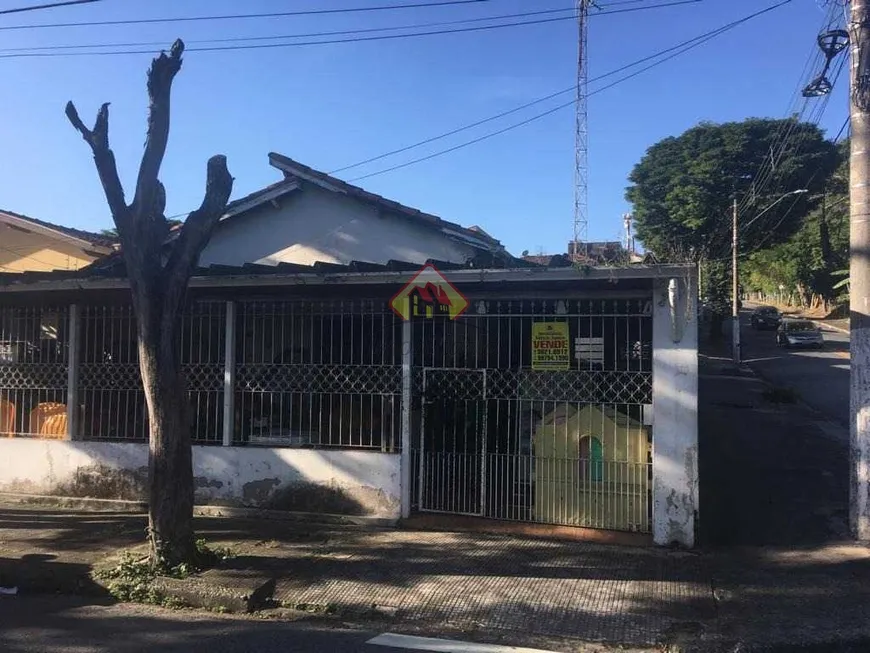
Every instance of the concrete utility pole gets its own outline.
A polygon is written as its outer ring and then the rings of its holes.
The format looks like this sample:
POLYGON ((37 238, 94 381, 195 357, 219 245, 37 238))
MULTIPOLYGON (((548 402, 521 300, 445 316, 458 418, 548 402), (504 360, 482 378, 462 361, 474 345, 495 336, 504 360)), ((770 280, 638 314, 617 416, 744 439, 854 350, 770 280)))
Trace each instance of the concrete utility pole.
POLYGON ((852 130, 850 156, 850 338, 851 366, 850 379, 850 524, 853 536, 860 540, 870 540, 870 221, 870 113, 870 0, 852 0, 849 30, 850 35, 851 71, 850 113, 852 130))
POLYGON ((740 347, 740 331, 738 293, 739 288, 738 277, 738 205, 736 195, 733 201, 732 240, 732 354, 734 363, 739 364, 741 360, 740 347))

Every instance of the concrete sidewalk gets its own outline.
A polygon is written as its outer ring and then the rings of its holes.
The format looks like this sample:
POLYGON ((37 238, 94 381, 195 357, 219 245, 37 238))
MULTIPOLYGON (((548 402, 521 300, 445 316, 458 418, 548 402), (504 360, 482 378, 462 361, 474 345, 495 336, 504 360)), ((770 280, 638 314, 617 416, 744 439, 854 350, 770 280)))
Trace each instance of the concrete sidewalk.
MULTIPOLYGON (((213 544, 231 547, 237 555, 209 577, 214 582, 241 572, 275 579, 274 605, 324 614, 351 621, 386 620, 399 627, 403 624, 425 631, 461 633, 486 640, 495 637, 530 646, 544 638, 569 651, 578 642, 601 642, 641 648, 667 644, 689 651, 731 651, 740 642, 773 651, 796 641, 823 644, 870 644, 870 553, 867 548, 846 543, 811 547, 762 547, 690 552, 476 534, 324 528, 296 523, 199 518, 196 529, 213 544)), ((22 591, 72 591, 95 595, 101 589, 87 577, 90 569, 125 548, 140 545, 145 522, 143 516, 72 514, 17 507, 0 509, 0 575, 3 583, 19 583, 22 591)))

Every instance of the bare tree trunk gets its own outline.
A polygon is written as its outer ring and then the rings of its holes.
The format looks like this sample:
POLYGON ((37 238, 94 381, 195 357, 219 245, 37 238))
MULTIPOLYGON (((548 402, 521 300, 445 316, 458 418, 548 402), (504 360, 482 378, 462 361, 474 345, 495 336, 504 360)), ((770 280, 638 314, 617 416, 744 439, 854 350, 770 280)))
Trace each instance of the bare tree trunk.
POLYGON ((190 427, 185 384, 178 358, 178 318, 171 318, 143 328, 139 338, 139 359, 148 412, 150 430, 149 449, 149 539, 154 563, 176 564, 180 561, 192 561, 196 558, 195 541, 192 520, 194 497, 190 427))
POLYGON ((196 552, 193 525, 193 501, 194 497, 191 440, 185 384, 178 354, 180 321, 189 279, 196 267, 200 255, 225 208, 232 190, 233 180, 226 167, 225 156, 214 156, 208 162, 205 194, 201 206, 190 214, 170 246, 169 225, 164 215, 165 191, 158 177, 169 135, 171 84, 180 67, 184 44, 179 40, 174 43, 168 56, 163 52, 153 61, 146 80, 149 99, 148 130, 133 201, 127 205, 108 137, 108 104, 102 105, 92 130, 83 124, 72 102, 68 103, 65 114, 90 146, 111 212, 117 227, 129 279, 137 322, 139 362, 149 419, 149 537, 152 564, 171 566, 184 562, 196 563, 196 552))

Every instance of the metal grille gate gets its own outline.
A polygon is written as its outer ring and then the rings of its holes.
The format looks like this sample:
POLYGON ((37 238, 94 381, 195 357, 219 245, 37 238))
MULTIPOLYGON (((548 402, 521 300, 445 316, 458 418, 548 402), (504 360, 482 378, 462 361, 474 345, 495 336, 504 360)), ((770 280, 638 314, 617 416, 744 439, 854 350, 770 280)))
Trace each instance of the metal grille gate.
POLYGON ((472 313, 452 322, 444 318, 424 319, 414 323, 414 450, 411 456, 415 467, 413 499, 419 511, 485 516, 490 518, 648 532, 650 528, 651 434, 648 426, 652 391, 651 352, 652 321, 650 299, 616 299, 610 300, 477 302, 472 313), (534 323, 567 323, 571 358, 555 371, 536 369, 532 361, 532 333, 534 323))

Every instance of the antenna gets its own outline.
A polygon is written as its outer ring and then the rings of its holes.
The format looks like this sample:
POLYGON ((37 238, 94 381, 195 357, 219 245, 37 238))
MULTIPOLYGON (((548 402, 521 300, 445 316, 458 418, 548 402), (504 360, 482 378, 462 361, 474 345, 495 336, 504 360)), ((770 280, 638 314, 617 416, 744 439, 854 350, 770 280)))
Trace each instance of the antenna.
POLYGON ((577 0, 576 10, 578 29, 578 54, 576 98, 575 146, 574 203, 572 260, 576 262, 582 258, 586 260, 588 253, 588 208, 587 204, 588 180, 587 103, 586 99, 588 81, 587 58, 588 27, 587 23, 589 6, 594 0, 577 0))

